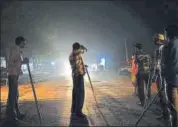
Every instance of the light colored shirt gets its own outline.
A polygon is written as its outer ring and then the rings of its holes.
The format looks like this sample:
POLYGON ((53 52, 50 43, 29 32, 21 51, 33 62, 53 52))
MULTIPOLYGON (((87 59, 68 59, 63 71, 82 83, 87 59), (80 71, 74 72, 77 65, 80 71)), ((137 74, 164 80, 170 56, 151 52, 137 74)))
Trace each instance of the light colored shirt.
POLYGON ((10 48, 7 55, 7 65, 8 75, 15 75, 19 76, 19 75, 21 72, 21 67, 23 60, 22 53, 20 49, 20 47, 16 46, 14 46, 10 48))

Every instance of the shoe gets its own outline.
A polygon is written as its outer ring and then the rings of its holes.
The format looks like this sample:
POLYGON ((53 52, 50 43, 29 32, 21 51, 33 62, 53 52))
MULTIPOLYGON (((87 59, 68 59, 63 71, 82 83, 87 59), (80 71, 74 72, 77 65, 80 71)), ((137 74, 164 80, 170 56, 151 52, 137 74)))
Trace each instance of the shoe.
POLYGON ((137 102, 138 105, 142 107, 144 107, 144 104, 140 103, 142 102, 137 102))
POLYGON ((20 126, 20 122, 16 117, 12 118, 8 117, 2 122, 1 126, 4 127, 19 127, 20 126))
POLYGON ((82 113, 76 113, 76 116, 79 117, 83 118, 87 116, 86 115, 82 113))
POLYGON ((9 121, 10 121, 14 123, 15 122, 16 123, 20 123, 20 122, 17 117, 8 117, 4 120, 9 121))
POLYGON ((19 122, 19 119, 16 117, 12 118, 11 120, 18 122, 19 122))
POLYGON ((17 117, 19 120, 23 120, 25 116, 24 114, 18 114, 17 117))

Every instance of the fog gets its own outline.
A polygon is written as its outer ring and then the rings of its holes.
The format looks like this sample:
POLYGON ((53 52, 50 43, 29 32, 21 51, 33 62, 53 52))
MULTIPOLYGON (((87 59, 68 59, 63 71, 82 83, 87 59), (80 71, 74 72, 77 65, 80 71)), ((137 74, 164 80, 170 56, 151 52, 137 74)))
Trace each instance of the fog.
POLYGON ((72 44, 77 41, 89 49, 88 51, 84 56, 86 62, 89 63, 95 62, 99 57, 104 57, 110 62, 111 66, 117 66, 121 61, 125 61, 125 53, 124 40, 127 39, 128 54, 130 59, 133 52, 133 43, 142 43, 143 47, 146 52, 151 52, 154 47, 152 43, 152 38, 156 31, 154 30, 163 30, 162 25, 160 22, 161 18, 150 8, 143 2, 133 2, 103 1, 40 1, 27 1, 25 2, 19 1, 17 2, 11 2, 4 4, 2 11, 1 24, 1 48, 4 50, 14 43, 15 37, 20 35, 25 37, 27 40, 27 45, 24 51, 24 56, 31 58, 36 57, 41 57, 41 56, 52 59, 63 59, 67 60, 72 48, 72 44), (147 16, 148 12, 152 13, 147 16))

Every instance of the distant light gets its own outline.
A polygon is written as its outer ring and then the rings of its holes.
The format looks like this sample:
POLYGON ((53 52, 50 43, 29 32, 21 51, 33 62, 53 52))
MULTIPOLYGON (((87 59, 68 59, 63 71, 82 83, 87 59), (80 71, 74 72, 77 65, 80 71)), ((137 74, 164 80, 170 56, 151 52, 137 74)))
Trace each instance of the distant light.
POLYGON ((105 60, 106 59, 102 58, 101 59, 100 65, 106 66, 105 65, 105 60))
POLYGON ((54 67, 55 63, 56 62, 51 62, 51 66, 52 64, 54 67))
POLYGON ((97 71, 97 64, 91 64, 90 69, 92 71, 97 71))

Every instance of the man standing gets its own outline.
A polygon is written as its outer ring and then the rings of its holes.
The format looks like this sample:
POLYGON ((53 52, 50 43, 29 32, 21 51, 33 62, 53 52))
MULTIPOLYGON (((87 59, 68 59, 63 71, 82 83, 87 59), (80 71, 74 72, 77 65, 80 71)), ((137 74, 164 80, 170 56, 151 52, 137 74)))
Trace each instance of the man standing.
POLYGON ((135 56, 133 53, 131 60, 127 62, 121 63, 125 65, 126 64, 132 65, 131 66, 131 70, 128 71, 131 73, 131 81, 134 87, 134 91, 133 95, 137 95, 136 96, 138 95, 137 90, 136 76, 138 69, 138 67, 136 63, 135 62, 135 56))
POLYGON ((25 38, 21 36, 17 36, 19 37, 16 37, 15 42, 16 45, 10 49, 7 55, 7 60, 8 78, 8 86, 9 88, 8 97, 6 111, 7 120, 18 122, 18 120, 22 120, 24 117, 24 115, 20 113, 18 106, 18 81, 19 75, 21 75, 22 74, 21 67, 23 60, 22 56, 22 52, 21 49, 23 49, 25 45, 25 38))
MULTIPOLYGON (((154 38, 154 44, 158 47, 156 47, 153 65, 154 66, 153 69, 153 75, 151 79, 152 81, 156 82, 157 87, 157 91, 159 91, 163 86, 164 88, 164 81, 162 73, 163 61, 164 58, 163 57, 164 47, 166 43, 165 38, 163 34, 157 34, 154 38)), ((159 95, 160 102, 162 111, 160 116, 157 117, 157 119, 162 119, 162 118, 166 119, 167 115, 166 104, 164 100, 164 91, 163 89, 159 95)))
POLYGON ((138 43, 135 46, 136 49, 135 54, 135 62, 138 66, 138 71, 136 75, 137 84, 138 96, 140 101, 139 105, 144 106, 146 98, 146 97, 150 97, 150 92, 149 94, 150 88, 151 90, 150 84, 148 84, 149 72, 151 60, 151 57, 148 55, 143 53, 142 49, 142 45, 138 43), (145 91, 147 87, 148 89, 148 93, 146 96, 145 91), (148 88, 147 86, 148 85, 148 88))
POLYGON ((137 90, 136 76, 138 69, 138 67, 136 63, 135 62, 135 55, 133 55, 132 58, 131 62, 130 60, 131 66, 131 80, 134 87, 134 95, 138 96, 136 95, 138 95, 137 90))
POLYGON ((170 25, 166 28, 165 33, 166 31, 166 38, 168 42, 168 43, 165 48, 165 53, 164 64, 165 66, 163 74, 166 80, 167 84, 167 90, 168 100, 169 100, 171 104, 169 105, 170 107, 172 117, 172 121, 173 127, 177 127, 177 120, 178 102, 178 26, 174 24, 175 25, 170 25))
POLYGON ((72 113, 76 113, 76 116, 81 117, 85 117, 85 116, 82 111, 83 106, 84 102, 85 95, 84 84, 84 77, 83 77, 85 74, 85 69, 82 57, 81 55, 85 52, 83 51, 87 49, 83 47, 85 46, 81 46, 78 42, 75 42, 73 45, 73 50, 69 57, 70 64, 72 69, 73 88, 72 97, 72 106, 71 111, 72 113))

